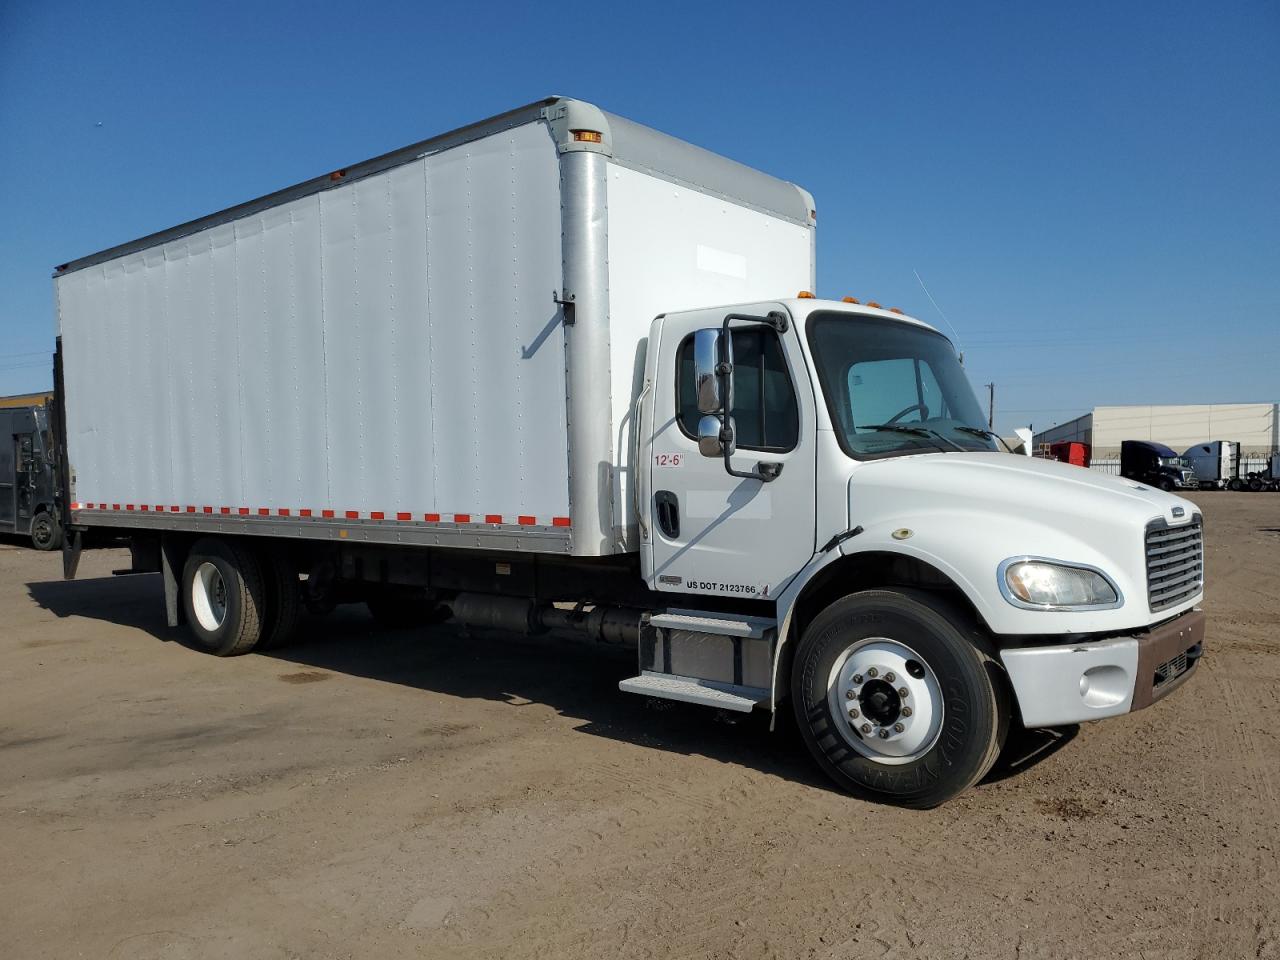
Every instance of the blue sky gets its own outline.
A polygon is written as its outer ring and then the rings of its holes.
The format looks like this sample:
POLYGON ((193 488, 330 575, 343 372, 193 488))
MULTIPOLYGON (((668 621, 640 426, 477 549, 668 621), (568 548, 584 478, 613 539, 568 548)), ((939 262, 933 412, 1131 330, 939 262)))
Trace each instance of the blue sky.
POLYGON ((875 298, 945 327, 917 281, 917 270, 958 332, 974 387, 997 383, 997 426, 1050 425, 1101 403, 1280 401, 1280 6, 1272 0, 1215 3, 699 4, 308 3, 0 2, 0 394, 46 388, 53 331, 50 272, 55 265, 552 93, 581 97, 795 182, 814 192, 819 212, 818 294, 875 298))

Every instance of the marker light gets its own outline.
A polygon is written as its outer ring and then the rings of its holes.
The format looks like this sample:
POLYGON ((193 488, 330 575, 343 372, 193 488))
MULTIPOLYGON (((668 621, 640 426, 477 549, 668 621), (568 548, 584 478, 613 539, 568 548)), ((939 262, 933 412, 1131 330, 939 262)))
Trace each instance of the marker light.
POLYGON ((874 301, 867 301, 866 305, 870 307, 879 309, 883 309, 879 303, 874 301))
POLYGON ((900 308, 894 307, 889 309, 889 311, 899 315, 905 315, 903 311, 900 308))
POLYGON ((853 304, 861 304, 861 301, 856 298, 850 296, 846 296, 842 298, 842 302, 853 304))
POLYGON ((571 133, 575 141, 583 142, 598 143, 602 143, 602 133, 599 131, 583 129, 574 129, 571 133))
POLYGON ((340 169, 329 174, 329 179, 334 182, 342 180, 346 175, 346 169, 340 169))
POLYGON ((815 295, 809 291, 801 291, 796 295, 800 299, 815 299, 815 295))

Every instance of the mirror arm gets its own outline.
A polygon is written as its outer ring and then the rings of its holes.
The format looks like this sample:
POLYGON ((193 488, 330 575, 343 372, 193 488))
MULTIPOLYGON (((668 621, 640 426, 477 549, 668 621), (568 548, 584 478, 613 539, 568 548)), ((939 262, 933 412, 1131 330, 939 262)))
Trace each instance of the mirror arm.
MULTIPOLYGON (((732 435, 725 424, 732 410, 726 409, 721 415, 721 438, 724 466, 729 475, 737 478, 758 480, 764 483, 771 482, 779 477, 784 465, 779 462, 758 462, 754 470, 749 472, 736 470, 731 463, 732 435)), ((772 311, 764 316, 732 313, 725 316, 722 326, 721 344, 728 343, 731 322, 735 321, 768 325, 781 335, 789 330, 789 319, 786 313, 779 311, 772 311)), ((730 380, 734 366, 722 358, 717 365, 716 371, 721 381, 721 395, 726 398, 730 397, 730 380)))

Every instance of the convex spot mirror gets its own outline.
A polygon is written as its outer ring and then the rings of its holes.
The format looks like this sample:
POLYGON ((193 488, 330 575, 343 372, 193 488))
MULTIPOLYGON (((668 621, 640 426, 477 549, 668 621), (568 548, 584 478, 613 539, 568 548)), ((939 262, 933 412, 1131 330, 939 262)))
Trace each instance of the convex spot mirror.
POLYGON ((698 449, 702 456, 710 458, 722 457, 726 450, 731 457, 736 451, 736 443, 734 437, 734 422, 732 417, 726 417, 723 423, 720 416, 704 415, 699 419, 697 434, 698 449))

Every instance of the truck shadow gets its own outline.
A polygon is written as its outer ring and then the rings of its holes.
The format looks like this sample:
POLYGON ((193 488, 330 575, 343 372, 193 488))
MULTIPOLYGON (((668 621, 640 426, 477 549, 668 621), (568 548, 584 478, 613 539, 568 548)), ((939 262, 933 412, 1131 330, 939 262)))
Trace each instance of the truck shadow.
MULTIPOLYGON (((617 682, 636 673, 634 650, 552 635, 532 638, 489 630, 464 630, 449 624, 397 631, 378 627, 361 606, 346 606, 326 617, 304 619, 295 642, 286 648, 250 656, 458 697, 504 703, 516 709, 535 703, 552 707, 560 714, 580 721, 577 732, 659 750, 702 756, 822 790, 837 790, 810 760, 789 709, 780 710, 776 731, 770 732, 767 714, 745 715, 620 693, 617 682)), ((30 597, 57 617, 80 617, 138 629, 162 641, 185 642, 185 628, 169 628, 165 623, 162 585, 158 575, 27 583, 30 597)), ((1024 731, 1015 727, 1003 754, 984 782, 991 783, 1012 777, 1050 757, 1073 739, 1078 728, 1052 731, 1024 731)))

